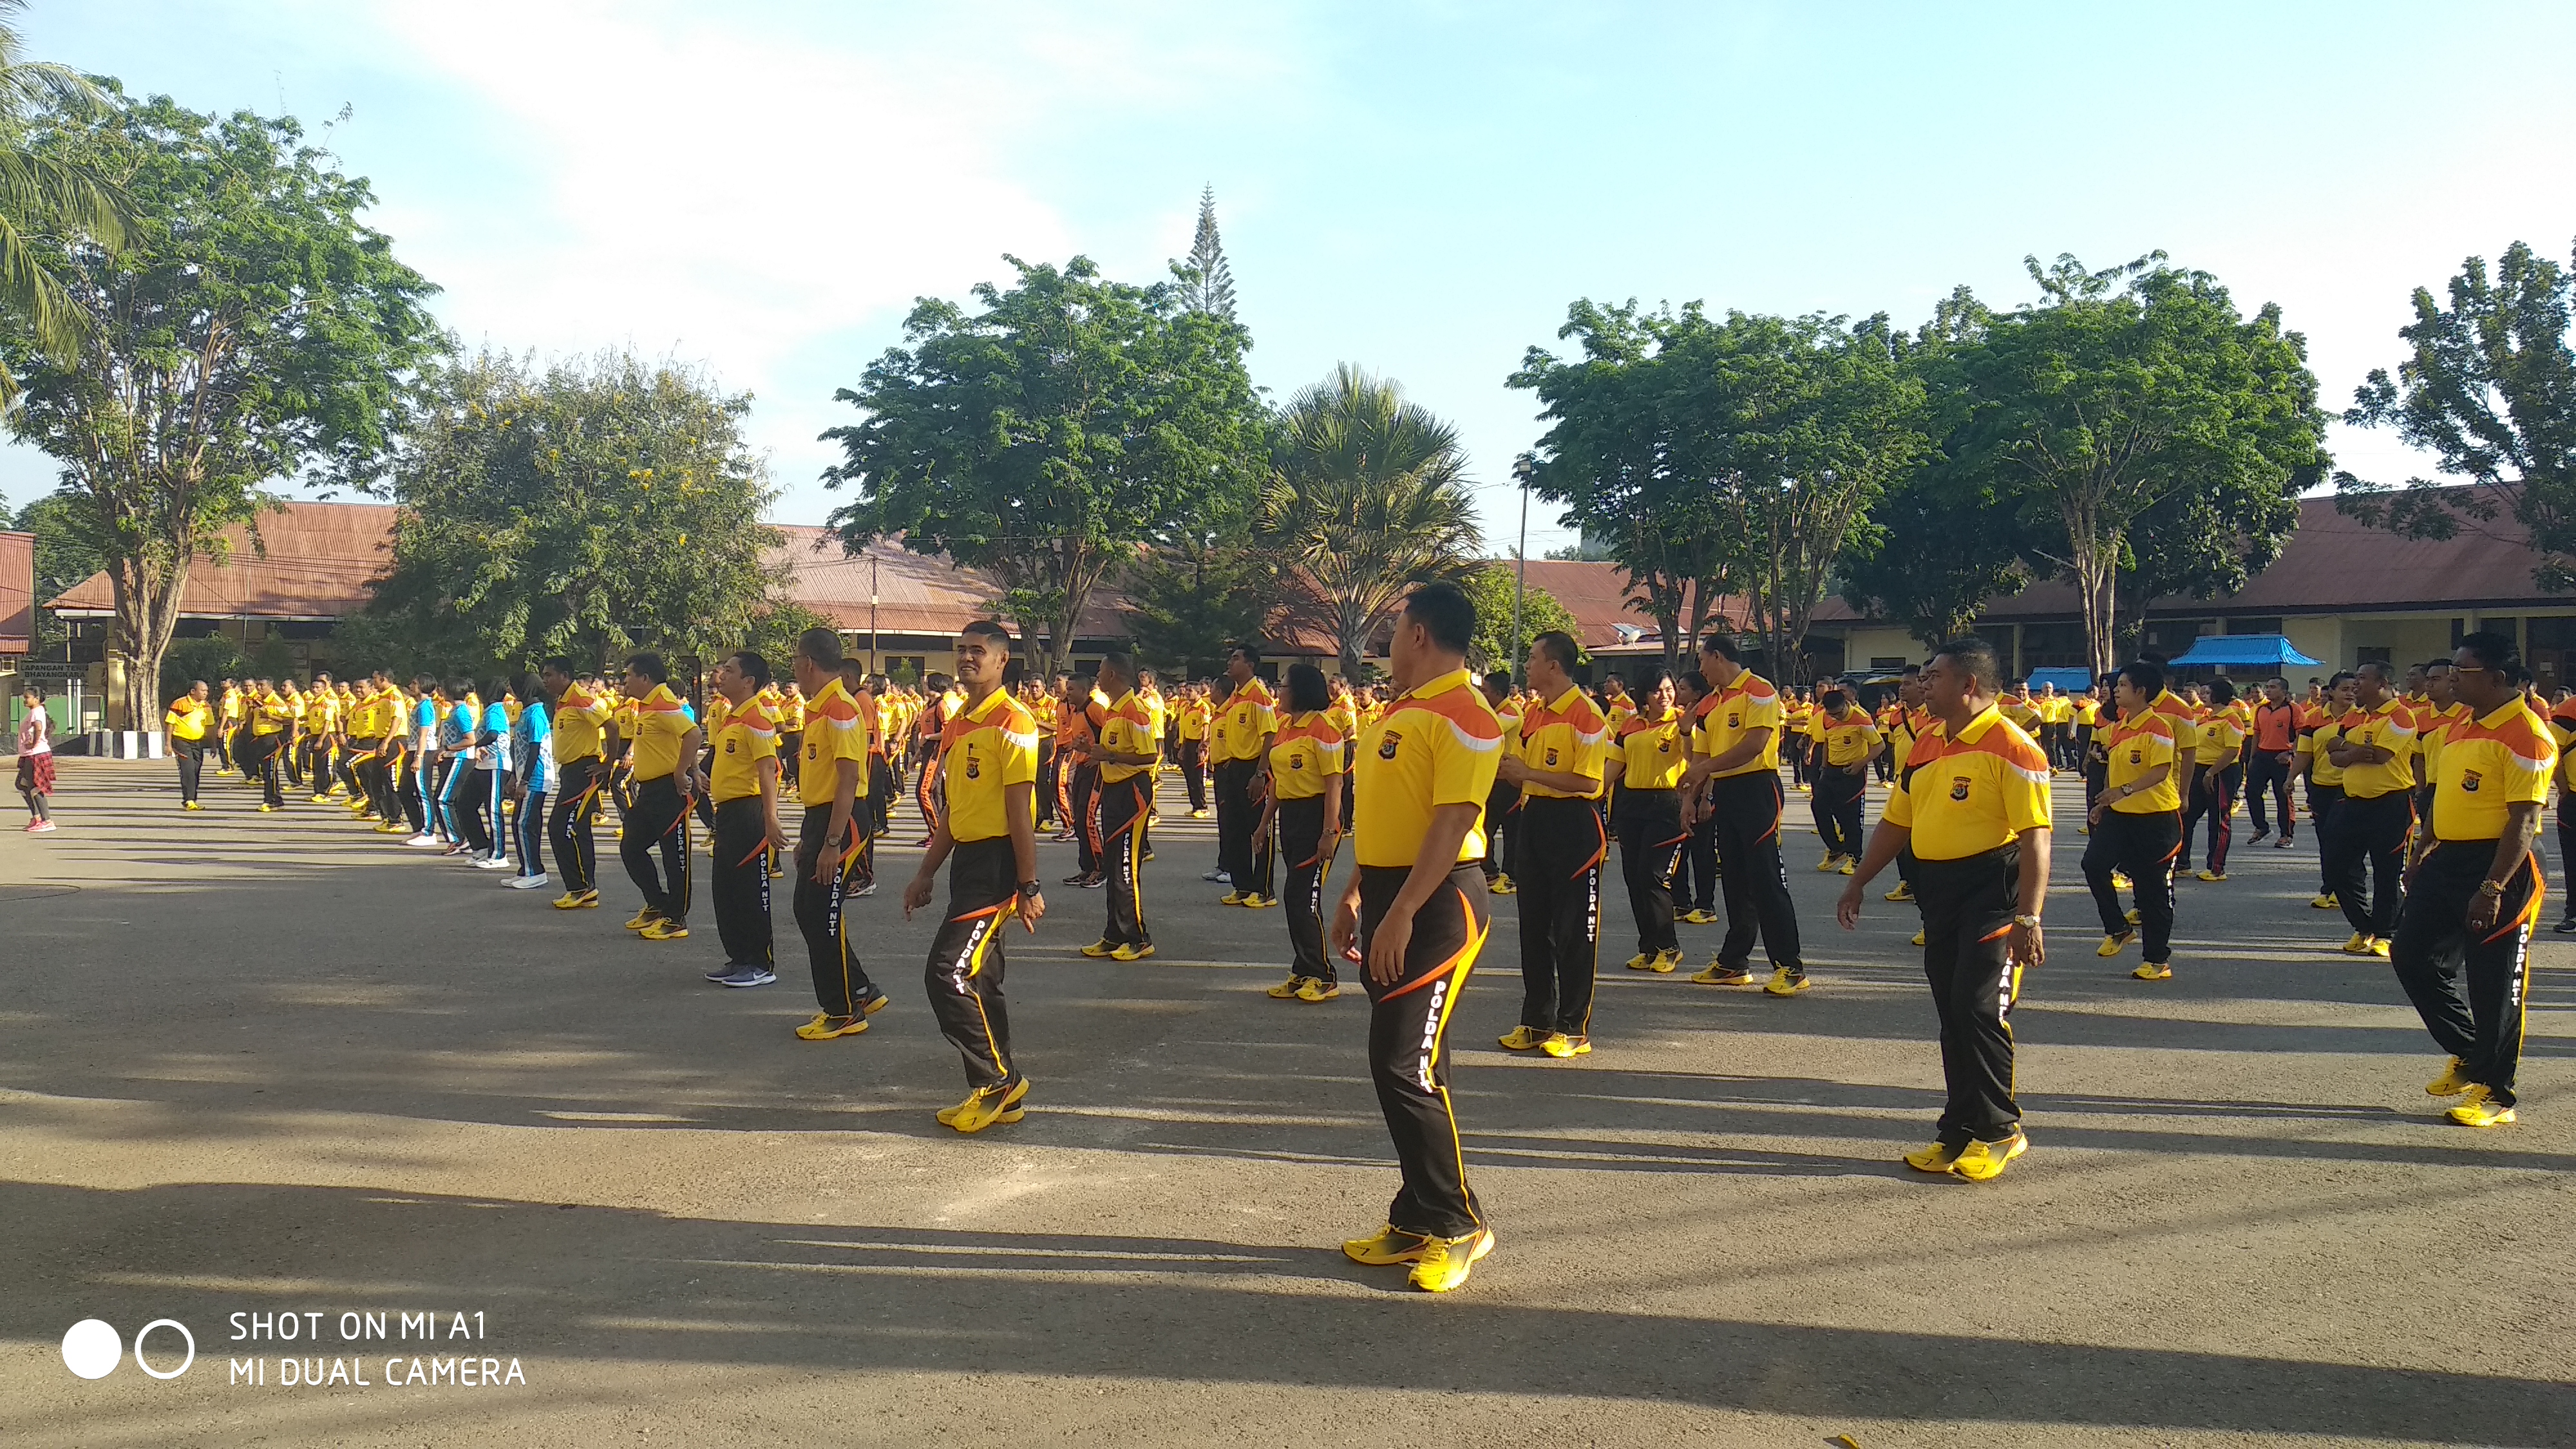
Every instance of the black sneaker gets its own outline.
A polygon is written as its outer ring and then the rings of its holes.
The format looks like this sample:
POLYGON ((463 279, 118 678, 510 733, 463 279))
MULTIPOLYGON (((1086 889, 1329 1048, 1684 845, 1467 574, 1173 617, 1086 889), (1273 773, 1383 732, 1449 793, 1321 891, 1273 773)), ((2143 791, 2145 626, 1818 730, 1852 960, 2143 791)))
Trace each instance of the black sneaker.
POLYGON ((2571 916, 2560 921, 2552 928, 2554 933, 2562 935, 2576 935, 2576 916, 2571 916))

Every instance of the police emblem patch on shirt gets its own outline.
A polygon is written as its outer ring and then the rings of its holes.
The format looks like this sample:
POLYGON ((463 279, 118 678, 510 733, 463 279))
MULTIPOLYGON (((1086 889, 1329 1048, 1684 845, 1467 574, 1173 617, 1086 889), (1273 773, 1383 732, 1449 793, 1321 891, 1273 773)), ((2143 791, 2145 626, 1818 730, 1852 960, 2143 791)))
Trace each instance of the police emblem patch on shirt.
POLYGON ((1552 767, 1559 763, 1559 755, 1557 749, 1551 747, 1546 752, 1546 765, 1552 767))
POLYGON ((2143 750, 2132 750, 2129 754, 2129 762, 2133 765, 2141 764, 2143 760, 2143 750))
POLYGON ((1740 716, 1735 714, 1729 714, 1727 718, 1727 727, 1732 729, 1741 727, 1740 716))
POLYGON ((1298 770, 1305 768, 1305 757, 1301 754, 1292 754, 1289 761, 1289 769, 1298 770))
POLYGON ((1954 801, 1966 801, 1970 796, 1970 780, 1966 777, 1955 777, 1951 783, 1950 798, 1954 801))
POLYGON ((728 755, 736 753, 737 742, 732 740, 728 740, 725 745, 725 751, 728 755))
POLYGON ((1393 730, 1383 731, 1378 753, 1380 759, 1390 761, 1395 759, 1401 742, 1401 736, 1393 730))
POLYGON ((2460 783, 2461 789, 2465 792, 2475 792, 2480 788, 2481 776, 2476 770, 2465 770, 2462 775, 2460 783))

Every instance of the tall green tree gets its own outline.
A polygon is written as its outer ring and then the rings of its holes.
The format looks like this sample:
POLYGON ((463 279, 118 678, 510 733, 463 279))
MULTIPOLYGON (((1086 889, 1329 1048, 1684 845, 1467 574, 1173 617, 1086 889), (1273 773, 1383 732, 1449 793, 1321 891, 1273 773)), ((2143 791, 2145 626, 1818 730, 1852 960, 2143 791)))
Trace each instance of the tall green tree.
POLYGON ((1533 391, 1550 426, 1537 447, 1529 485, 1539 497, 1563 506, 1560 518, 1622 567, 1629 580, 1631 602, 1659 623, 1667 671, 1676 668, 1753 558, 1746 535, 1727 526, 1717 507, 1716 480, 1703 473, 1689 443, 1694 427, 1686 396, 1691 385, 1678 343, 1708 326, 1696 303, 1679 313, 1642 311, 1635 303, 1607 306, 1585 299, 1572 304, 1557 336, 1577 340, 1580 358, 1566 361, 1533 346, 1507 385, 1533 391))
POLYGON ((539 370, 523 360, 488 353, 436 371, 423 386, 422 406, 388 484, 398 510, 391 567, 369 611, 416 653, 454 665, 523 667, 559 651, 586 665, 603 665, 623 650, 648 647, 704 658, 744 645, 775 607, 777 533, 759 520, 776 493, 741 431, 751 401, 692 371, 614 353, 539 370))
POLYGON ((1415 583, 1460 577, 1482 546, 1456 428, 1406 399, 1399 385, 1343 363, 1327 379, 1298 394, 1286 411, 1272 479, 1263 495, 1261 531, 1295 572, 1307 613, 1335 642, 1343 674, 1357 676, 1369 636, 1415 583))
POLYGON ((2030 580, 2015 511, 1936 468, 1927 466, 1883 498, 1873 510, 1868 528, 1855 531, 1837 572, 1842 596, 1857 612, 1903 624, 1911 636, 1928 647, 1969 632, 1989 599, 2016 592, 2030 580))
POLYGON ((1009 259, 1019 278, 1008 291, 986 282, 975 287, 976 313, 943 300, 923 299, 906 321, 907 346, 891 349, 867 368, 861 385, 835 394, 865 411, 862 422, 826 431, 846 459, 823 474, 827 487, 854 486, 861 496, 830 516, 849 548, 899 533, 906 547, 990 571, 1004 586, 996 605, 1021 621, 1028 640, 1047 639, 1044 661, 1060 668, 1070 660, 1076 622, 1094 590, 1145 545, 1170 536, 1210 494, 1246 489, 1260 465, 1265 422, 1244 366, 1242 328, 1186 306, 1177 281, 1141 287, 1104 280, 1090 259, 1077 257, 1064 268, 1009 259))
POLYGON ((1207 314, 1229 323, 1236 322, 1235 284, 1221 240, 1210 186, 1203 191, 1193 243, 1182 280, 1182 303, 1189 310, 1207 314))
POLYGON ((2448 287, 2448 307, 2422 287, 2413 294, 2414 321, 2399 332, 2411 351, 2394 374, 2373 369, 2343 418, 2356 426, 2390 428, 2407 443, 2433 453, 2445 482, 2414 477, 2394 486, 2337 472, 2338 509, 2371 524, 2421 538, 2444 539, 2466 529, 2495 529, 2505 520, 2540 556, 2534 581, 2551 592, 2576 589, 2576 355, 2569 342, 2571 272, 2517 240, 2500 257, 2492 276, 2483 258, 2469 257, 2448 287))
POLYGON ((1953 434, 1952 459, 1983 474, 2035 535, 2042 524, 2055 539, 2038 554, 2048 571, 2070 578, 2079 593, 2091 667, 2107 669, 2118 652, 2119 573, 2135 563, 2130 540, 2138 521, 2166 500, 2193 488, 2224 486, 2245 496, 2280 495, 2324 465, 2323 424, 2301 335, 2283 331, 2276 306, 2242 317, 2225 288, 2207 273, 2174 269, 2158 252, 2122 267, 2092 273, 2070 256, 2047 268, 2027 259, 2041 302, 1994 318, 1981 335, 1950 352, 1939 383, 1953 388, 1965 421, 1953 434))
POLYGON ((37 233, 27 245, 85 323, 76 356, 61 359, 25 317, 0 318, 0 354, 23 382, 24 402, 9 426, 61 463, 64 489, 79 500, 113 586, 117 638, 128 659, 123 718, 154 718, 159 664, 176 627, 189 562, 216 547, 223 527, 253 518, 269 478, 359 483, 375 475, 392 449, 408 379, 446 345, 423 302, 435 289, 393 255, 390 239, 360 220, 374 199, 366 181, 342 176, 289 119, 199 115, 160 97, 92 116, 63 112, 40 124, 28 143, 36 153, 107 176, 134 213, 125 248, 110 252, 84 231, 37 233))
POLYGON ((1549 591, 1536 586, 1520 589, 1514 562, 1505 560, 1487 562, 1467 570, 1458 581, 1476 607, 1478 629, 1468 651, 1469 666, 1476 671, 1517 671, 1527 657, 1530 641, 1543 632, 1562 631, 1580 640, 1581 624, 1549 591), (1518 595, 1520 627, 1516 637, 1513 630, 1516 591, 1518 595))
POLYGON ((1275 559, 1265 551, 1229 540, 1188 539, 1145 555, 1123 581, 1131 609, 1127 622, 1140 658, 1181 678, 1211 678, 1222 671, 1229 647, 1240 642, 1261 642, 1269 631, 1282 595, 1281 571, 1275 559))
MULTIPOLYGON (((28 61, 18 23, 29 0, 0 0, 0 310, 57 363, 75 360, 88 333, 89 317, 45 264, 52 247, 47 239, 82 239, 111 250, 123 244, 130 206, 120 189, 85 158, 37 148, 32 138, 51 116, 69 116, 94 121, 112 112, 117 101, 95 83, 62 64, 28 61)), ((17 403, 21 387, 13 370, 0 365, 0 407, 17 403)))

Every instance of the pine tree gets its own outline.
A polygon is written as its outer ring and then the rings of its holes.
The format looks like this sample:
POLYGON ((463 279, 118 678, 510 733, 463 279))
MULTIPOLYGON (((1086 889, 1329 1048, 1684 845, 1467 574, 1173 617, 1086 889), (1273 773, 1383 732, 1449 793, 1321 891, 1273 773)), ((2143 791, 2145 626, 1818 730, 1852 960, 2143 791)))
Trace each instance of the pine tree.
POLYGON ((1213 203, 1213 186, 1204 189, 1194 241, 1186 266, 1197 275, 1183 287, 1188 309, 1209 314, 1229 322, 1236 321, 1234 288, 1229 265, 1221 244, 1213 203))

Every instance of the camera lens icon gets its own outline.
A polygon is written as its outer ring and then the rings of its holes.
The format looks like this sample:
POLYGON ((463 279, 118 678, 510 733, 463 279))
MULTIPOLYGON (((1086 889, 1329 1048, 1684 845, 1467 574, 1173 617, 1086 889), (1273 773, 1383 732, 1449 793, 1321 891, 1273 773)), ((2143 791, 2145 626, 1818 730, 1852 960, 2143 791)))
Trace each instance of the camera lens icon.
MULTIPOLYGON (((181 1376, 192 1366, 196 1348, 191 1330, 174 1319, 155 1319, 139 1330, 133 1348, 138 1369, 153 1379, 168 1380, 181 1376), (162 1327, 178 1333, 184 1345, 184 1354, 175 1368, 164 1370, 143 1359, 143 1340, 162 1327)), ((75 1323, 65 1334, 60 1351, 66 1366, 74 1375, 87 1380, 98 1380, 114 1372, 124 1357, 125 1347, 118 1332, 105 1321, 93 1318, 75 1323)))

